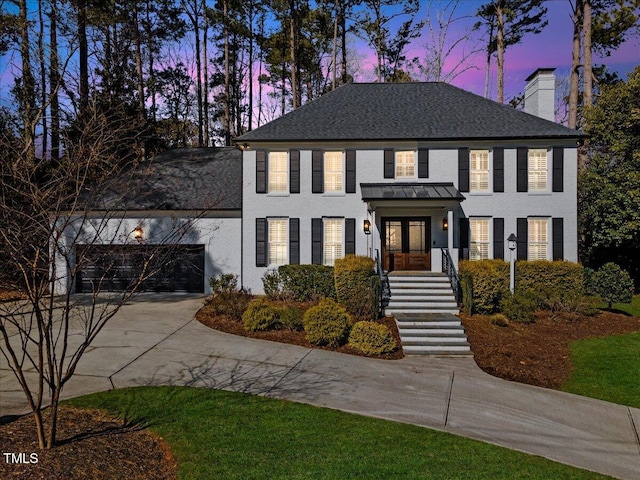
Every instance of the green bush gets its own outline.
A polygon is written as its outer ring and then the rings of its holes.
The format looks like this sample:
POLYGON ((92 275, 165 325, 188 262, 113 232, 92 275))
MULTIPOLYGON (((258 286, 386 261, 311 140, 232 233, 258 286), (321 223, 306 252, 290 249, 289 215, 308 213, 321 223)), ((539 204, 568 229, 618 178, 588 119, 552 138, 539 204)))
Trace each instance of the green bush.
POLYGON ((374 262, 370 257, 351 255, 351 254, 335 261, 334 271, 336 298, 338 302, 346 307, 350 314, 358 319, 373 320, 378 318, 380 309, 379 298, 379 289, 371 277, 375 275, 374 268, 374 262))
POLYGON ((520 323, 533 323, 535 320, 534 313, 539 308, 540 298, 532 291, 520 291, 513 295, 509 292, 502 298, 500 307, 502 312, 509 320, 520 323))
POLYGON ((575 299, 584 296, 584 270, 582 266, 574 262, 564 261, 553 261, 539 260, 535 261, 520 262, 516 263, 516 291, 534 291, 539 294, 540 308, 556 311, 564 305, 572 303, 575 299))
POLYGON ((309 341, 317 345, 327 345, 333 347, 337 347, 345 343, 349 332, 349 328, 351 320, 349 315, 345 308, 336 303, 334 300, 328 298, 322 300, 319 304, 306 311, 303 317, 303 326, 309 341))
POLYGON ((325 298, 335 298, 334 274, 333 267, 313 264, 306 265, 281 265, 277 271, 273 270, 266 272, 262 278, 266 297, 273 300, 293 300, 298 302, 315 301, 325 298))
POLYGON ((396 341, 388 327, 384 325, 369 321, 359 321, 354 324, 349 335, 349 344, 353 347, 367 355, 381 355, 393 352, 397 347, 396 341))
POLYGON ((509 264, 502 260, 484 260, 480 261, 459 261, 459 273, 463 290, 463 301, 465 308, 469 314, 479 313, 484 314, 496 313, 499 309, 502 298, 509 293, 509 264))
POLYGON ((598 295, 607 303, 609 308, 612 308, 613 303, 631 303, 633 296, 634 286, 633 281, 627 272, 614 263, 609 262, 596 271, 590 274, 588 280, 587 289, 589 293, 598 295))
POLYGON ((253 297, 251 294, 244 291, 237 291, 235 292, 228 292, 220 293, 210 298, 207 305, 213 315, 220 316, 225 316, 240 321, 242 317, 253 297))
POLYGON ((489 317, 489 322, 493 325, 500 327, 507 327, 508 325, 508 319, 504 314, 498 313, 494 314, 489 317))
POLYGON ((259 298, 251 302, 242 317, 242 319, 245 329, 250 332, 254 332, 272 330, 280 328, 281 324, 281 310, 270 302, 265 298, 259 298))
POLYGON ((303 316, 305 311, 303 307, 283 305, 279 310, 280 322, 281 328, 290 330, 299 331, 303 330, 303 316))
POLYGON ((250 293, 246 288, 238 289, 238 276, 233 274, 221 274, 210 277, 209 284, 212 290, 212 295, 214 296, 235 292, 241 292, 250 293))

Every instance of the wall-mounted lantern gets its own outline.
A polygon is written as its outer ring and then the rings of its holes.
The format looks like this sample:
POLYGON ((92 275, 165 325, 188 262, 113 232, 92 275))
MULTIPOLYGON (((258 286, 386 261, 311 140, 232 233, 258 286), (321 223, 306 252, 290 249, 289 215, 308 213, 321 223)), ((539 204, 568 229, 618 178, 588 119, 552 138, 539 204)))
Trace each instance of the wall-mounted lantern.
POLYGON ((442 227, 443 231, 448 231, 449 224, 448 223, 448 219, 446 216, 442 221, 442 227))
POLYGON ((134 229, 133 234, 135 239, 140 242, 142 241, 144 236, 144 232, 141 226, 139 226, 134 229))
POLYGON ((363 230, 366 235, 370 235, 371 233, 371 222, 367 219, 365 219, 363 223, 363 230))

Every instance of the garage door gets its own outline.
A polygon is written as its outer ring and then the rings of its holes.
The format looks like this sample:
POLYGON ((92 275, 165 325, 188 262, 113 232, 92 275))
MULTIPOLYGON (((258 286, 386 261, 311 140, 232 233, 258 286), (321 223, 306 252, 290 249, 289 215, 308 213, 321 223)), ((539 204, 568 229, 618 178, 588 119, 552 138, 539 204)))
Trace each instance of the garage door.
POLYGON ((204 293, 204 245, 77 245, 76 256, 81 266, 76 279, 76 292, 109 291, 124 291, 136 284, 142 275, 146 277, 141 286, 141 291, 204 293))

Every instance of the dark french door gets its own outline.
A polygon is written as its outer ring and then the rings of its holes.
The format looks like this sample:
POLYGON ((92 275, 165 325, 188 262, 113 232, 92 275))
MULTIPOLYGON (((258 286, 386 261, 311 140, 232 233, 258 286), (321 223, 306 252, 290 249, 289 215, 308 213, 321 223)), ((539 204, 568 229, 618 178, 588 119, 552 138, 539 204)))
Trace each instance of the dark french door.
POLYGON ((382 219, 383 225, 383 268, 389 271, 408 270, 427 271, 431 270, 430 241, 430 217, 391 217, 382 219))

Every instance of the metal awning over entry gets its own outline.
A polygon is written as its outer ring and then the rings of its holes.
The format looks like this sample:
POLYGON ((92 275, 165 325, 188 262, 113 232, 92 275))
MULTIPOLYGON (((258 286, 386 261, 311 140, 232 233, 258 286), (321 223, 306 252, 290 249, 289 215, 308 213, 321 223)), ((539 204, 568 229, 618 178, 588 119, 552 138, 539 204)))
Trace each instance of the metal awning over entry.
POLYGON ((454 187, 453 183, 395 183, 364 183, 360 184, 362 195, 362 200, 366 202, 372 207, 383 205, 396 205, 400 203, 409 205, 422 204, 426 201, 431 205, 447 205, 462 201, 466 198, 454 187))

